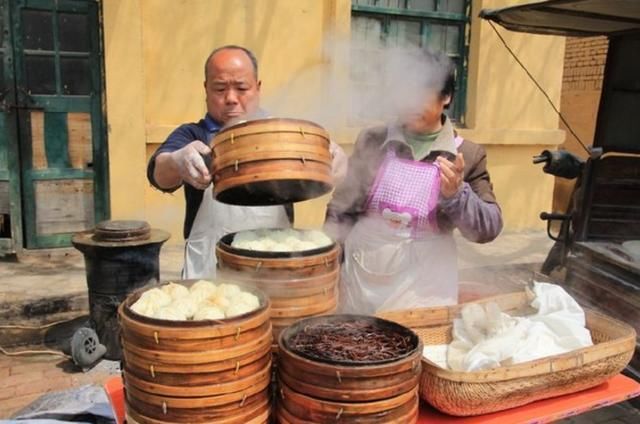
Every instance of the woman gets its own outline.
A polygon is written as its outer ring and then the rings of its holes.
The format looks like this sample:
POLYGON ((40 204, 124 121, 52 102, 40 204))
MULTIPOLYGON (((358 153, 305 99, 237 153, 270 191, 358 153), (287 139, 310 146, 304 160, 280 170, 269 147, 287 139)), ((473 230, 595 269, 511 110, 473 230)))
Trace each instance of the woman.
POLYGON ((451 104, 455 83, 454 67, 445 56, 437 56, 437 60, 446 64, 446 76, 437 87, 426 87, 418 109, 408 110, 393 124, 364 130, 357 139, 344 182, 337 188, 328 210, 328 231, 344 242, 344 258, 340 297, 341 311, 346 312, 372 314, 378 311, 453 304, 457 303, 457 256, 452 231, 456 227, 466 239, 481 243, 493 240, 502 229, 502 217, 493 192, 486 166, 486 155, 483 148, 458 136, 444 110, 451 104))

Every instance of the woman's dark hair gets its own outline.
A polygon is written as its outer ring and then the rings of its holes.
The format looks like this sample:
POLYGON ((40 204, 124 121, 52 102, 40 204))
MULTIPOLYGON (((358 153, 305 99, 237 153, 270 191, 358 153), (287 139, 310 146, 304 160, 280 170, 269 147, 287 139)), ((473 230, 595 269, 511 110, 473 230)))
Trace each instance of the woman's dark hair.
POLYGON ((441 95, 444 96, 450 95, 452 99, 455 93, 456 81, 456 69, 454 63, 447 57, 448 64, 447 65, 447 71, 445 80, 444 85, 441 91, 441 95))
POLYGON ((441 69, 443 77, 443 84, 439 94, 443 97, 450 95, 452 99, 455 93, 456 81, 456 68, 454 62, 443 52, 437 52, 427 51, 428 60, 433 62, 437 67, 441 69))

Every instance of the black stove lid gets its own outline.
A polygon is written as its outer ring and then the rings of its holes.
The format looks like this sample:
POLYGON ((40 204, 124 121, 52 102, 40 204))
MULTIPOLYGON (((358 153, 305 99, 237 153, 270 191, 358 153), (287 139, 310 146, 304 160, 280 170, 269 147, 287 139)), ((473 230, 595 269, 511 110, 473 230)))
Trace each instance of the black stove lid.
POLYGON ((149 238, 151 229, 148 223, 144 221, 130 220, 109 220, 98 223, 95 228, 95 232, 94 236, 97 241, 117 241, 121 242, 126 241, 145 240, 149 238))
POLYGON ((521 5, 497 9, 483 9, 480 13, 480 17, 493 21, 512 31, 542 34, 573 36, 613 36, 625 33, 640 31, 640 1, 636 0, 549 0, 532 2, 521 5))

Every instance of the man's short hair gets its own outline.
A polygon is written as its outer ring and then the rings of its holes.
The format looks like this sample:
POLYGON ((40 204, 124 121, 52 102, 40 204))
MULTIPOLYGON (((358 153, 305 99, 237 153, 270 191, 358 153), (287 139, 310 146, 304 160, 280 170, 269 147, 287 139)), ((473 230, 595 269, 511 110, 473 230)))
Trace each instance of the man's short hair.
POLYGON ((205 81, 207 80, 207 71, 209 62, 214 55, 219 52, 223 50, 241 50, 247 55, 251 62, 256 80, 258 80, 258 62, 256 56, 248 49, 244 47, 236 45, 224 45, 226 46, 219 47, 213 50, 206 59, 204 67, 205 81))

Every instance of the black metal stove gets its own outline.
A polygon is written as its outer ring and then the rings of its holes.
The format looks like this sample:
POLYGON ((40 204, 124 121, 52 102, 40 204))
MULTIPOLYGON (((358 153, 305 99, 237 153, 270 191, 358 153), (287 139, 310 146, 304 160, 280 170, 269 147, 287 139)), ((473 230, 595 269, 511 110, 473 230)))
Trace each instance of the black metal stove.
POLYGON ((72 239, 73 246, 84 254, 88 287, 91 329, 83 328, 74 334, 71 344, 71 352, 75 362, 83 368, 95 363, 104 354, 105 359, 121 360, 120 331, 117 315, 117 308, 127 295, 136 289, 159 281, 159 256, 161 245, 170 237, 168 232, 152 228, 145 221, 105 221, 98 224, 94 231, 78 233, 72 239))

